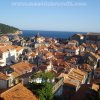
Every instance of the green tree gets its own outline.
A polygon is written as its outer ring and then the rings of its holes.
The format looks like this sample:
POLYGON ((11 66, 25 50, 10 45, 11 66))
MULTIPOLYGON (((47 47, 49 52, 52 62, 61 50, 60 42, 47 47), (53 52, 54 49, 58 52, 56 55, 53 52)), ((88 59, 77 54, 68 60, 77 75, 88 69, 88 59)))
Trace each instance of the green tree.
POLYGON ((46 80, 48 79, 52 80, 50 79, 54 78, 55 74, 54 76, 54 73, 50 72, 42 73, 44 72, 40 72, 35 74, 31 77, 38 78, 42 78, 46 80))
POLYGON ((19 31, 19 29, 11 26, 0 23, 0 34, 1 34, 14 33, 17 31, 19 31))
POLYGON ((45 94, 43 94, 45 98, 45 100, 52 100, 53 99, 52 88, 53 87, 52 84, 48 83, 46 83, 44 84, 43 93, 45 94))
POLYGON ((46 82, 44 83, 39 84, 41 83, 37 84, 38 83, 32 83, 29 85, 29 89, 41 99, 39 100, 53 100, 52 87, 54 86, 51 84, 46 82))

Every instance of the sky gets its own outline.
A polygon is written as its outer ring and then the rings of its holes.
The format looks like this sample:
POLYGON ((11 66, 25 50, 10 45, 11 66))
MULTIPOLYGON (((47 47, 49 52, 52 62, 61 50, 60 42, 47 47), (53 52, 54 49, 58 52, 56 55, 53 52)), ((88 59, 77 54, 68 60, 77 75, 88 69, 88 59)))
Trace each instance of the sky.
POLYGON ((0 0, 0 23, 2 23, 17 27, 18 28, 24 30, 42 30, 59 31, 67 31, 92 32, 100 32, 100 0, 0 0))

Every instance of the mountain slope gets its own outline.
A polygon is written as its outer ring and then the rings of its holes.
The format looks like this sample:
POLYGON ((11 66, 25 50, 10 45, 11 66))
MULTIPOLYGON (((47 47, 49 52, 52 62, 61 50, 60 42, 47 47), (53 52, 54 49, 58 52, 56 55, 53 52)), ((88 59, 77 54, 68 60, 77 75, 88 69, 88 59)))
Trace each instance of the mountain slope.
POLYGON ((0 34, 15 33, 17 31, 21 31, 19 29, 11 26, 0 23, 0 34))

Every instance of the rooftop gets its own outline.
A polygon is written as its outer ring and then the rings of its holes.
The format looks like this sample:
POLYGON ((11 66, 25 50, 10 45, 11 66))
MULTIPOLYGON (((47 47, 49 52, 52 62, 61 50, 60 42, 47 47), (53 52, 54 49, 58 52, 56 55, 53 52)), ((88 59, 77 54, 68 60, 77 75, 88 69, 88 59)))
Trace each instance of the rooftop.
POLYGON ((35 95, 31 94, 33 93, 25 87, 20 83, 15 86, 7 90, 2 93, 1 92, 1 96, 0 94, 1 98, 3 98, 3 100, 38 100, 35 95))
POLYGON ((98 35, 100 36, 100 33, 94 33, 90 32, 85 35, 88 35, 93 36, 93 35, 97 36, 95 35, 99 36, 98 35))
POLYGON ((0 53, 6 52, 10 50, 14 50, 15 48, 13 46, 9 45, 10 46, 6 45, 8 46, 0 47, 0 53))
POLYGON ((8 76, 1 72, 0 73, 0 80, 7 80, 8 78, 8 76))
POLYGON ((71 40, 67 43, 71 43, 69 42, 74 43, 78 43, 78 41, 76 40, 71 40))
MULTIPOLYGON (((14 71, 21 75, 26 73, 28 71, 32 70, 33 66, 33 65, 27 62, 20 62, 18 63, 11 66, 10 66, 13 70, 14 68, 14 71)), ((17 75, 15 72, 14 75, 16 74, 17 75)))
POLYGON ((29 54, 29 56, 34 57, 37 55, 35 54, 37 53, 33 52, 29 54))
POLYGON ((82 83, 83 80, 86 76, 88 74, 78 69, 72 68, 71 69, 69 73, 68 73, 66 78, 65 79, 65 83, 75 86, 77 86, 77 85, 82 83))
POLYGON ((17 52, 23 49, 25 47, 17 46, 13 46, 16 50, 17 52))
POLYGON ((92 52, 90 52, 91 55, 98 59, 100 59, 100 56, 92 52))
POLYGON ((69 45, 65 45, 67 46, 64 48, 74 50, 78 49, 78 47, 69 45))
POLYGON ((85 64, 81 64, 78 68, 83 70, 86 71, 92 71, 93 67, 88 64, 84 63, 85 64))

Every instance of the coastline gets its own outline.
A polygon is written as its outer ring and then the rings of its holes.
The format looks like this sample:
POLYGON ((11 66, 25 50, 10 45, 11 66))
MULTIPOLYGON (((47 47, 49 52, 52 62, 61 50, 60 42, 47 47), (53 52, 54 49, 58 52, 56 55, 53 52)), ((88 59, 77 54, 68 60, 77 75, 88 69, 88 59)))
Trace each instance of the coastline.
POLYGON ((5 35, 9 35, 7 36, 12 35, 18 35, 23 34, 23 31, 19 30, 17 30, 17 31, 13 33, 1 34, 0 35, 0 36, 5 35))

